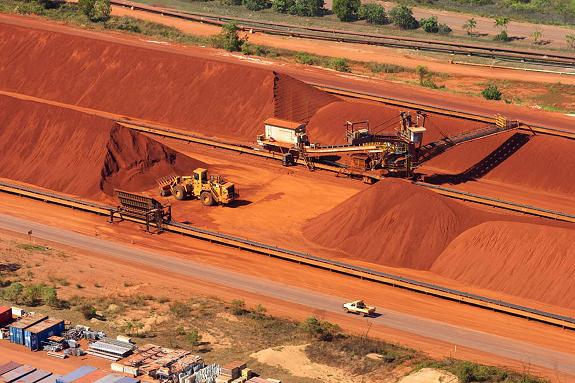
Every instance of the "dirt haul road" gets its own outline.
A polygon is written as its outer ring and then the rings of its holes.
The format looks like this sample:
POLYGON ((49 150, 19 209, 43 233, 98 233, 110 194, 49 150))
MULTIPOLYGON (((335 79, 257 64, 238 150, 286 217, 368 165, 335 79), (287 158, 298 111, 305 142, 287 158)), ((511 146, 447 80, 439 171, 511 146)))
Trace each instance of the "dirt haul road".
MULTIPOLYGON (((131 263, 154 267, 168 273, 174 273, 208 282, 215 283, 257 294, 264 292, 267 296, 333 313, 341 313, 341 303, 346 298, 322 294, 265 280, 251 275, 245 275, 193 262, 164 257, 160 254, 141 250, 104 240, 94 238, 62 229, 35 223, 5 215, 0 215, 0 228, 21 233, 25 233, 32 229, 35 237, 56 242, 84 250, 98 249, 99 252, 131 263)), ((382 315, 372 319, 374 323, 462 346, 476 349, 494 354, 506 358, 517 360, 530 365, 535 365, 554 370, 561 373, 575 375, 575 366, 572 362, 575 355, 556 351, 535 345, 503 338, 419 317, 404 314, 380 308, 378 312, 382 315)))
MULTIPOLYGON (((154 41, 144 37, 111 33, 104 33, 84 30, 46 21, 28 17, 0 15, 0 24, 22 26, 28 28, 53 31, 70 35, 140 47, 148 49, 181 54, 186 56, 214 60, 279 71, 302 81, 355 91, 369 93, 374 95, 410 101, 421 104, 457 110, 464 112, 492 116, 499 114, 530 124, 565 130, 575 131, 575 118, 558 113, 547 112, 530 108, 512 105, 455 95, 435 91, 413 86, 402 85, 387 81, 340 73, 330 70, 300 65, 288 65, 221 51, 209 48, 176 45, 170 43, 154 41)), ((1 90, 14 91, 5 88, 0 85, 1 90)))

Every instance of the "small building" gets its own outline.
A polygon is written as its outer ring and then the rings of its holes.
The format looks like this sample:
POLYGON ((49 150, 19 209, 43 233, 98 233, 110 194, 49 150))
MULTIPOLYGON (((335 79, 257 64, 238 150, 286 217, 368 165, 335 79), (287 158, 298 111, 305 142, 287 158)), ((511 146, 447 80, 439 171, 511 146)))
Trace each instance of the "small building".
POLYGON ((33 351, 40 350, 42 347, 42 343, 52 336, 60 336, 64 330, 64 321, 60 319, 50 318, 29 327, 23 330, 24 338, 24 345, 33 351))
POLYGON ((11 323, 13 320, 11 307, 1 306, 0 307, 0 327, 3 327, 11 323))
POLYGON ((296 146, 299 144, 303 144, 307 143, 306 124, 304 123, 290 121, 277 118, 269 118, 264 121, 265 132, 264 139, 271 142, 282 143, 296 146))
POLYGON ((24 330, 42 321, 46 320, 49 316, 39 314, 35 314, 30 316, 22 318, 22 319, 13 323, 9 326, 10 336, 10 342, 18 344, 24 344, 24 330))

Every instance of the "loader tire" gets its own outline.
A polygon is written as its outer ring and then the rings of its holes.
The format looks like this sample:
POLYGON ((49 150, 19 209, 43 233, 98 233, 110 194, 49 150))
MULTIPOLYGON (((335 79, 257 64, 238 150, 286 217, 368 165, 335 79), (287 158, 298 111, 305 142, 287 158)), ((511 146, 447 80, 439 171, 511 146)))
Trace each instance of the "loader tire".
POLYGON ((160 196, 164 197, 168 197, 171 193, 171 191, 170 190, 162 189, 162 187, 159 191, 160 196))
POLYGON ((172 193, 176 200, 184 200, 186 197, 186 193, 184 187, 180 185, 177 185, 173 188, 172 193))
POLYGON ((200 198, 204 206, 210 206, 214 205, 214 199, 212 193, 205 191, 200 194, 200 198))

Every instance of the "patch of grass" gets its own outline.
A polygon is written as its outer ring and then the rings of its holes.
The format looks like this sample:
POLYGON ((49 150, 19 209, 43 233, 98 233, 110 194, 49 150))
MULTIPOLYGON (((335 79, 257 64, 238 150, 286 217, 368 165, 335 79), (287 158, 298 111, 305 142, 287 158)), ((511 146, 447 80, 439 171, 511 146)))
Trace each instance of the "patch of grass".
POLYGON ((381 73, 399 73, 408 71, 409 70, 405 67, 397 65, 373 62, 369 62, 365 64, 366 68, 370 70, 371 72, 376 74, 381 73))
POLYGON ((306 349, 306 353, 312 361, 336 367, 348 366, 354 374, 367 374, 375 370, 383 368, 389 369, 403 364, 419 356, 419 354, 414 350, 382 341, 368 338, 348 335, 342 335, 329 342, 321 341, 312 342, 306 349), (379 355, 379 359, 368 358, 367 354, 375 354, 379 355))
POLYGON ((296 62, 301 64, 308 65, 319 65, 322 60, 318 56, 305 52, 297 52, 294 57, 296 62))
POLYGON ((29 244, 21 243, 15 246, 17 247, 17 248, 32 252, 45 252, 50 250, 50 248, 45 246, 29 244))
POLYGON ((496 383, 500 382, 511 383, 543 383, 547 381, 528 374, 523 374, 514 372, 496 367, 483 365, 465 361, 450 358, 440 361, 435 361, 429 360, 418 363, 413 370, 418 370, 422 368, 433 368, 442 369, 450 372, 457 376, 461 383, 482 382, 489 382, 496 383))

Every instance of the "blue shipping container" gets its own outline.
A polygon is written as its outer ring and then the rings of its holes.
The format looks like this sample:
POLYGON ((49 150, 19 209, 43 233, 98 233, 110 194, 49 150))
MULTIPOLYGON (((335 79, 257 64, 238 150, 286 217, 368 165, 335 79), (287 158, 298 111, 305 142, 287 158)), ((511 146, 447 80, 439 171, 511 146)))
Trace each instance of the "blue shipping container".
POLYGON ((64 321, 62 320, 51 318, 23 330, 24 338, 24 345, 33 351, 40 350, 42 347, 42 343, 52 336, 60 336, 64 330, 64 321))
POLYGON ((48 316, 37 314, 24 318, 14 323, 9 326, 10 338, 10 342, 18 344, 24 344, 24 335, 23 331, 27 328, 36 324, 48 318, 48 316))
POLYGON ((84 376, 89 374, 94 371, 98 369, 97 368, 90 366, 83 366, 73 371, 68 374, 61 377, 56 380, 56 383, 70 383, 84 376))

